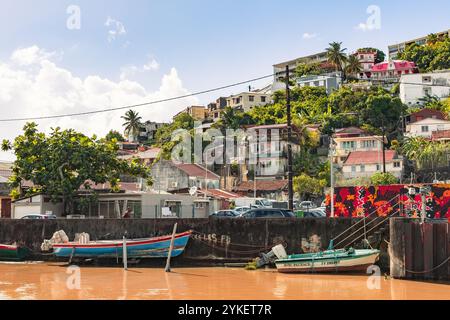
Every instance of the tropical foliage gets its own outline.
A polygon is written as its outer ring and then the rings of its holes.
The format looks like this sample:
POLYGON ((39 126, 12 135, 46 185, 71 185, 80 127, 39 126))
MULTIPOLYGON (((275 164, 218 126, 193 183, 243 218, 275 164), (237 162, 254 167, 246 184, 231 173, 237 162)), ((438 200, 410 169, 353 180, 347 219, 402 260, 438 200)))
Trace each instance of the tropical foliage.
POLYGON ((125 132, 128 136, 132 136, 132 140, 135 141, 139 135, 140 129, 142 126, 142 117, 136 112, 132 110, 128 110, 125 115, 121 117, 121 118, 125 120, 125 121, 123 125, 125 128, 125 132))
POLYGON ((69 214, 73 212, 73 203, 81 186, 88 190, 95 184, 103 184, 109 182, 113 190, 117 192, 119 185, 119 177, 125 174, 149 179, 150 174, 147 168, 136 161, 129 162, 117 159, 117 143, 105 139, 97 140, 96 136, 88 137, 71 129, 66 131, 55 127, 49 135, 39 132, 35 123, 28 123, 24 126, 22 135, 17 136, 13 142, 4 140, 2 144, 2 151, 14 151, 16 158, 13 167, 13 174, 10 179, 11 187, 16 190, 13 195, 16 198, 22 196, 29 196, 42 193, 50 197, 52 201, 63 201, 65 213, 69 214), (31 181, 34 186, 22 194, 22 184, 27 181, 31 181))
POLYGON ((388 173, 380 173, 382 172, 372 175, 370 179, 371 185, 376 186, 385 185, 389 185, 398 183, 398 179, 392 174, 387 172, 388 173))
POLYGON ((415 62, 421 72, 428 72, 436 70, 450 69, 450 40, 448 36, 440 39, 435 35, 429 35, 428 40, 426 45, 413 44, 407 47, 404 51, 399 54, 399 59, 402 59, 415 62))
POLYGON ((416 162, 417 167, 421 169, 424 168, 433 168, 447 166, 450 153, 450 143, 446 141, 434 141, 427 139, 423 137, 412 137, 406 139, 402 145, 401 150, 404 156, 411 160, 416 162))

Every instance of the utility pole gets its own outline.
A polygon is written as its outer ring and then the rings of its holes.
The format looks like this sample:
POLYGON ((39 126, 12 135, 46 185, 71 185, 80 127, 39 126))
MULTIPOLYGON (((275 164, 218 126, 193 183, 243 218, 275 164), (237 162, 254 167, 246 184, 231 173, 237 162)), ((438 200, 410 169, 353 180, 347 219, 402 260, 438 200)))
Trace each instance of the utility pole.
POLYGON ((382 129, 383 133, 382 138, 382 146, 383 164, 383 173, 386 174, 386 163, 385 146, 385 138, 386 136, 385 131, 384 120, 382 117, 382 129))
POLYGON ((289 66, 286 66, 286 94, 287 116, 287 127, 288 135, 287 139, 288 155, 288 206, 289 210, 294 210, 293 199, 293 171, 292 151, 292 147, 291 143, 292 135, 291 111, 290 96, 290 86, 289 81, 290 77, 289 72, 289 66))
POLYGON ((334 145, 333 136, 331 137, 330 146, 330 198, 331 202, 330 203, 331 213, 330 217, 334 218, 335 215, 334 210, 334 188, 335 184, 334 173, 334 150, 335 152, 334 145))

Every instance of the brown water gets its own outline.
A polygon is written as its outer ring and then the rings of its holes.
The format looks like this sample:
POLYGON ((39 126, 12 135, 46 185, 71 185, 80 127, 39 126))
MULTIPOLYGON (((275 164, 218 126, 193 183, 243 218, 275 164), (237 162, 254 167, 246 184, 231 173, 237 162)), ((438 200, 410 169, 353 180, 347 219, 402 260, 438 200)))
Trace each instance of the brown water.
POLYGON ((204 299, 238 299, 255 300, 278 299, 450 299, 450 285, 389 279, 378 277, 380 288, 369 290, 367 286, 368 275, 320 275, 280 274, 273 270, 248 271, 238 268, 177 268, 171 273, 165 273, 162 269, 138 268, 125 271, 119 268, 97 268, 85 267, 80 269, 79 289, 76 288, 76 283, 64 265, 43 263, 33 264, 0 264, 0 299, 39 299, 43 300, 62 299, 204 299))

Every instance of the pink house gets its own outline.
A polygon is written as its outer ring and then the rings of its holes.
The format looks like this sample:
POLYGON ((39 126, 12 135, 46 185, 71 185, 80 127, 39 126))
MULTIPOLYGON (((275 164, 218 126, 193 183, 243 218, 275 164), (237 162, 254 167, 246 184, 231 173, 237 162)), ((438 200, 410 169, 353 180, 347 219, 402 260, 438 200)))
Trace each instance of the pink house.
POLYGON ((418 69, 414 62, 407 61, 403 60, 392 60, 386 61, 374 65, 371 70, 372 74, 372 79, 377 80, 393 79, 397 79, 401 77, 401 76, 405 74, 409 74, 418 73, 418 69))
POLYGON ((360 79, 364 79, 371 78, 371 73, 372 69, 375 64, 377 53, 376 51, 359 51, 353 54, 358 58, 361 66, 361 70, 360 73, 356 76, 360 79))

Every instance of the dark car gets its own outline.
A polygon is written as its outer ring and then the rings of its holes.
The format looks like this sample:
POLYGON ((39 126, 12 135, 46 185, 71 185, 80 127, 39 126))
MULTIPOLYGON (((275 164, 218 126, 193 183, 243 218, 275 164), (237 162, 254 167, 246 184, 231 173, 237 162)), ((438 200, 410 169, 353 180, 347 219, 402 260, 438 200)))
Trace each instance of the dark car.
POLYGON ((220 210, 211 215, 211 216, 216 217, 227 218, 231 218, 239 216, 239 213, 237 211, 231 210, 220 210))
POLYGON ((287 209, 275 209, 263 208, 259 208, 257 209, 253 209, 246 212, 240 215, 242 216, 239 217, 248 218, 290 218, 295 217, 292 211, 291 211, 287 209))

